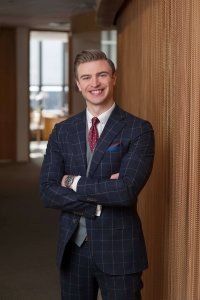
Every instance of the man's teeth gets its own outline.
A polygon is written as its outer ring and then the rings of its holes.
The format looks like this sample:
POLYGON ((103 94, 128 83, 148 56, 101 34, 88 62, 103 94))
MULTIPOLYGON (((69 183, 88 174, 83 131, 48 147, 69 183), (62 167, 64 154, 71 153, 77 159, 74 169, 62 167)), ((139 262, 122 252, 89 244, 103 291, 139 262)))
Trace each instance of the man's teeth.
POLYGON ((91 94, 98 95, 102 93, 102 90, 94 90, 90 92, 93 93, 91 94))

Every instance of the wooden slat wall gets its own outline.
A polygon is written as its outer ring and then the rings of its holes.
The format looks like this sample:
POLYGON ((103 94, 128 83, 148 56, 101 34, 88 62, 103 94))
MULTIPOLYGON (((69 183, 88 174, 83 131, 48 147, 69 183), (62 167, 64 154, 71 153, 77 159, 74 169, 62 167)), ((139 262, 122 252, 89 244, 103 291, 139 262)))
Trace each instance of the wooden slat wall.
POLYGON ((159 0, 133 0, 128 2, 117 21, 118 37, 118 77, 117 102, 125 109, 134 114, 151 121, 155 130, 156 142, 156 156, 152 176, 140 196, 139 209, 143 224, 149 257, 149 268, 144 274, 143 300, 200 300, 200 249, 200 211, 199 207, 200 161, 200 63, 200 2, 196 0, 159 0))
POLYGON ((8 28, 0 28, 0 160, 16 160, 16 40, 15 42, 16 37, 15 30, 8 28))

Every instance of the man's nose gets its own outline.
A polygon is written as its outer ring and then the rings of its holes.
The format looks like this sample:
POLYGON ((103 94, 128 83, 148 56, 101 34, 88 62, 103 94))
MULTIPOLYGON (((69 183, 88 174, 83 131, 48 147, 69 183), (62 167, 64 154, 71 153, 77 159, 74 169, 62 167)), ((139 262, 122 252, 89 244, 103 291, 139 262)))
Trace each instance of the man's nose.
POLYGON ((97 86, 99 85, 99 81, 97 76, 95 76, 91 78, 91 82, 92 86, 96 87, 97 86))

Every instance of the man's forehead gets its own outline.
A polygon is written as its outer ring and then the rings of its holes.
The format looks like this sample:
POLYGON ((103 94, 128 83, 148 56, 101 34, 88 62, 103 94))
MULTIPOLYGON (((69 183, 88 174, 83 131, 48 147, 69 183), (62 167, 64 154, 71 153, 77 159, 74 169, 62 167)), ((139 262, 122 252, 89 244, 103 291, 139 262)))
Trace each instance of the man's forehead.
POLYGON ((79 66, 77 68, 78 73, 83 72, 83 71, 88 73, 89 72, 94 72, 94 71, 98 73, 98 72, 111 70, 111 68, 107 61, 105 60, 96 60, 94 61, 86 62, 79 64, 79 66))

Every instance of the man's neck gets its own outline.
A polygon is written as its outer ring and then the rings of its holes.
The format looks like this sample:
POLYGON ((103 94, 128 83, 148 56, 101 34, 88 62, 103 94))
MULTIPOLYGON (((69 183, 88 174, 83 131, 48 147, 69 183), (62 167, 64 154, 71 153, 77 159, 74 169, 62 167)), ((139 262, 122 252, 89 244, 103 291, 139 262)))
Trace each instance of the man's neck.
POLYGON ((107 111, 113 106, 114 102, 113 100, 110 104, 109 102, 109 105, 103 106, 101 105, 97 106, 99 105, 94 106, 88 105, 87 106, 88 111, 95 117, 97 117, 103 113, 107 111))

